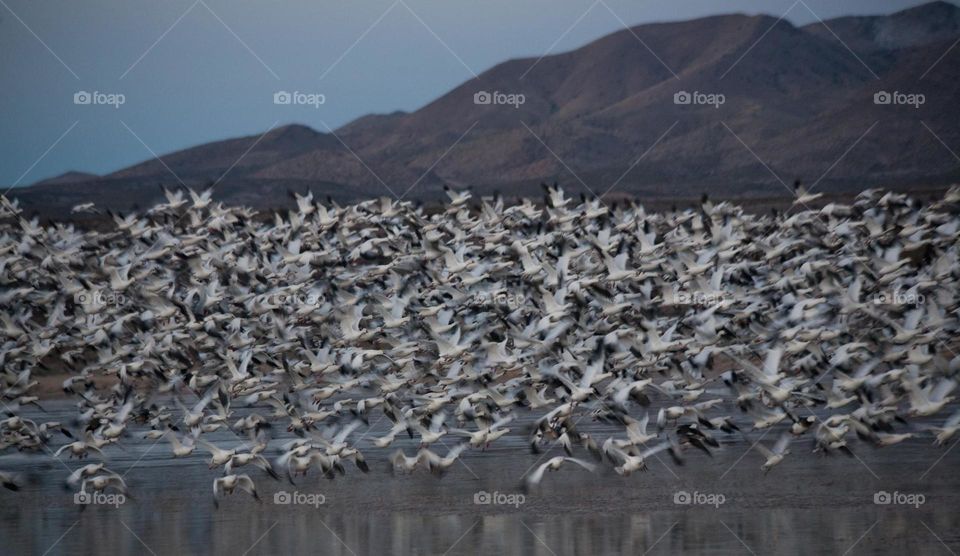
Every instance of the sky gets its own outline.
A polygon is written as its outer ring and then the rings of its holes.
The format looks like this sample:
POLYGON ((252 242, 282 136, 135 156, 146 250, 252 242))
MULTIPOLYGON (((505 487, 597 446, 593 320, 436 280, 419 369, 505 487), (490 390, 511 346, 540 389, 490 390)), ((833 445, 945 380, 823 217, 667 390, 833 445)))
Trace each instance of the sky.
POLYGON ((507 59, 538 56, 573 49, 628 25, 689 19, 723 13, 770 14, 800 25, 845 15, 886 14, 925 2, 913 0, 482 0, 139 0, 0 0, 0 185, 22 186, 72 170, 102 174, 166 153, 215 140, 261 133, 272 126, 298 122, 322 131, 334 129, 364 114, 415 110, 468 79, 507 59), (275 104, 274 94, 281 91, 302 93, 290 104, 275 104))

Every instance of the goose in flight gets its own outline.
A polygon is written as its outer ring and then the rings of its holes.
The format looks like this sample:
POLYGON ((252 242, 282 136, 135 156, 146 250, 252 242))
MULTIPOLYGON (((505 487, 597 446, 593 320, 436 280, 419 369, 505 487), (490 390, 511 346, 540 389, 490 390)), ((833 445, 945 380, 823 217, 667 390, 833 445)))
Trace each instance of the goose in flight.
POLYGON ((937 431, 935 439, 935 444, 939 446, 944 446, 960 429, 960 411, 956 411, 952 416, 947 419, 941 427, 932 427, 932 430, 937 431))
POLYGON ((91 202, 87 203, 83 203, 77 204, 72 207, 70 212, 73 214, 98 214, 101 212, 95 207, 95 203, 91 202))
POLYGON ((118 474, 106 468, 105 463, 98 463, 96 464, 88 464, 81 467, 72 472, 66 480, 66 485, 74 487, 82 483, 85 479, 101 474, 109 476, 118 474))
POLYGON ((769 449, 760 442, 754 443, 755 449, 761 453, 766 458, 760 469, 765 473, 782 462, 786 456, 790 454, 788 447, 794 436, 788 433, 784 433, 777 440, 772 449, 769 449))
POLYGON ((958 382, 949 378, 943 378, 935 384, 932 382, 926 386, 921 388, 915 378, 908 378, 903 381, 903 387, 908 392, 910 404, 910 413, 922 417, 930 416, 938 412, 956 398, 948 394, 956 388, 958 382))
POLYGON ((251 464, 260 469, 276 480, 280 478, 279 477, 268 460, 256 450, 246 453, 239 453, 235 454, 229 459, 225 465, 225 473, 228 475, 232 474, 233 469, 251 464))
POLYGON ((261 499, 258 494, 254 483, 248 475, 244 474, 230 474, 218 478, 213 481, 213 487, 214 503, 215 507, 219 507, 220 498, 225 495, 232 494, 238 489, 250 495, 260 503, 261 499))
POLYGON ((421 435, 420 447, 425 448, 438 441, 447 434, 447 430, 442 426, 446 418, 446 412, 440 411, 432 416, 430 420, 430 424, 428 428, 418 425, 417 429, 421 435))
POLYGON ((197 443, 209 452, 211 455, 208 465, 210 469, 225 465, 236 455, 237 449, 224 450, 203 439, 199 439, 197 443))
POLYGON ((201 430, 197 428, 189 435, 184 436, 182 440, 178 438, 177 433, 172 430, 168 430, 163 433, 163 436, 166 436, 170 443, 173 456, 176 458, 181 458, 189 456, 195 451, 197 444, 197 439, 201 430))
POLYGON ((447 430, 449 433, 467 437, 469 445, 476 448, 481 447, 485 450, 493 441, 511 431, 508 428, 501 428, 513 420, 513 416, 511 415, 500 419, 491 423, 482 419, 477 419, 476 422, 478 427, 478 431, 471 431, 455 428, 447 430))
POLYGON ((606 440, 603 445, 602 450, 606 457, 616 464, 614 470, 620 475, 626 476, 636 471, 646 471, 647 467, 646 462, 647 458, 654 456, 660 452, 672 449, 671 444, 667 442, 651 447, 647 448, 641 451, 632 446, 626 451, 616 446, 612 437, 606 440))
POLYGON ((438 455, 430 450, 425 448, 418 452, 417 459, 426 463, 428 469, 435 475, 443 475, 455 463, 462 452, 467 449, 468 444, 462 443, 448 449, 446 455, 442 457, 438 455))
POLYGON ((471 194, 469 190, 459 191, 454 190, 447 185, 444 185, 444 190, 451 201, 451 207, 457 207, 463 205, 471 198, 471 194))
POLYGON ((77 440, 71 443, 66 444, 61 447, 53 454, 55 458, 65 451, 69 451, 70 458, 83 459, 87 457, 89 452, 94 452, 101 458, 105 458, 105 455, 97 444, 97 440, 93 437, 92 433, 88 432, 84 440, 77 440))
POLYGON ((276 467, 285 471, 289 482, 293 485, 295 476, 306 475, 309 470, 315 467, 319 469, 321 474, 329 478, 333 478, 333 471, 338 470, 342 471, 342 467, 335 456, 329 456, 316 449, 311 444, 301 444, 288 450, 275 461, 276 467))
POLYGON ((94 492, 102 492, 108 489, 112 489, 129 497, 130 494, 125 481, 121 476, 115 473, 109 472, 94 475, 83 479, 81 483, 81 487, 80 492, 87 492, 87 486, 91 487, 94 492))
POLYGON ((411 473, 425 461, 425 454, 426 450, 422 450, 412 457, 406 456, 402 449, 398 449, 390 456, 389 460, 391 464, 391 470, 394 472, 411 473))
MULTIPOLYGON (((705 199, 696 207, 651 212, 635 201, 608 206, 596 197, 571 198, 556 184, 545 188, 545 204, 449 191, 450 202, 439 208, 382 198, 342 205, 306 191, 294 195, 295 208, 266 214, 213 200, 209 190, 170 189, 157 206, 129 215, 111 213, 96 225, 25 217, 16 201, 0 198, 0 284, 0 375, 0 452, 15 449, 36 461, 65 454, 76 459, 124 452, 135 437, 170 443, 171 454, 185 465, 199 448, 239 486, 241 468, 296 477, 317 469, 324 478, 345 475, 347 459, 367 472, 366 451, 389 452, 396 472, 427 470, 439 477, 472 447, 477 458, 495 458, 510 450, 539 452, 558 443, 570 459, 586 451, 623 476, 642 470, 663 450, 679 466, 681 454, 711 458, 727 436, 766 430, 813 442, 816 452, 851 454, 863 444, 887 453, 924 436, 942 446, 956 439, 955 391, 960 358, 950 353, 960 322, 955 308, 960 266, 960 187, 928 202, 877 190, 861 192, 852 202, 809 210, 819 196, 798 188, 795 206, 785 213, 758 213, 732 203, 705 199), (70 414, 49 422, 35 417, 50 407, 36 371, 58 376, 70 414), (587 415, 594 419, 589 435, 576 426, 587 415), (292 442, 271 438, 286 432, 297 437, 292 442), (230 433, 247 442, 227 444, 230 433)), ((758 444, 766 471, 782 462, 788 446, 778 439, 772 449, 758 444)), ((83 462, 71 488, 110 472, 100 464, 83 462)))
POLYGON ((822 193, 813 194, 808 192, 805 187, 801 184, 800 180, 796 180, 794 184, 794 190, 795 196, 794 205, 798 204, 805 206, 822 197, 822 193))
POLYGON ((535 470, 527 474, 522 485, 524 492, 528 492, 539 484, 543 480, 544 476, 547 471, 557 471, 564 463, 569 462, 577 465, 592 473, 596 471, 597 465, 577 458, 561 456, 556 456, 539 465, 535 470))

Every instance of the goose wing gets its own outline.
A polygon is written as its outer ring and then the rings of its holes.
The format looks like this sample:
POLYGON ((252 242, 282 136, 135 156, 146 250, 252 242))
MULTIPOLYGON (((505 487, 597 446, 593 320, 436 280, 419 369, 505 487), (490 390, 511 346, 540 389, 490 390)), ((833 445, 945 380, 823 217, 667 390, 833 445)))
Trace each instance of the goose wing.
POLYGON ((253 481, 248 475, 244 474, 238 476, 237 483, 237 487, 251 495, 255 498, 259 498, 253 481))
POLYGON ((597 467, 596 465, 590 462, 576 458, 572 457, 564 457, 563 460, 565 462, 571 462, 582 467, 587 470, 591 472, 595 472, 597 467))
POLYGON ((531 473, 527 474, 524 484, 526 488, 538 485, 543 479, 546 469, 553 463, 555 458, 553 458, 540 465, 531 473))

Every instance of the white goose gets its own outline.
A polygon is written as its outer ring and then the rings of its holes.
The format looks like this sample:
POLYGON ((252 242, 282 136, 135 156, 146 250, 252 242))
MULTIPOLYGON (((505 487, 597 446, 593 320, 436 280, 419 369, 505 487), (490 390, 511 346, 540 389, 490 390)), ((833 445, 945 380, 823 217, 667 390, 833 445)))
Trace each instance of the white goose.
POLYGON ((571 462, 585 469, 590 472, 596 472, 596 465, 586 461, 572 457, 556 456, 539 465, 533 472, 527 474, 522 485, 525 492, 540 484, 544 476, 546 471, 557 471, 566 462, 571 462))
POLYGON ((238 489, 249 494, 259 502, 261 500, 256 490, 255 484, 249 476, 245 474, 231 474, 215 479, 213 482, 214 505, 219 508, 219 501, 221 496, 228 494, 232 494, 238 489))

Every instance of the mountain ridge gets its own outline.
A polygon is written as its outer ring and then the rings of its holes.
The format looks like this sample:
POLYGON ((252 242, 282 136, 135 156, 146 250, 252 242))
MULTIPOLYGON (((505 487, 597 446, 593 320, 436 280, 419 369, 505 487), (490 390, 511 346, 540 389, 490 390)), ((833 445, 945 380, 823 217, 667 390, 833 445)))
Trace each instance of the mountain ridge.
POLYGON ((344 199, 393 192, 421 199, 439 195, 444 185, 471 185, 481 192, 498 190, 537 195, 537 182, 559 180, 577 189, 599 194, 615 184, 617 193, 646 196, 716 194, 787 193, 782 186, 796 178, 843 190, 897 183, 960 180, 960 165, 939 142, 960 146, 960 132, 943 122, 959 121, 960 54, 949 49, 960 35, 960 8, 946 2, 934 2, 885 16, 849 16, 798 27, 773 16, 733 14, 681 21, 643 24, 608 34, 573 50, 536 58, 516 58, 497 64, 414 111, 364 115, 327 134, 297 123, 283 126, 264 134, 228 139, 187 148, 85 181, 41 184, 16 190, 27 206, 38 207, 41 201, 63 208, 56 194, 75 200, 115 187, 129 187, 125 195, 143 204, 158 194, 156 183, 176 183, 169 169, 190 186, 201 187, 231 171, 215 193, 227 201, 242 199, 264 207, 281 198, 274 190, 316 188, 318 193, 344 199), (874 104, 874 94, 885 90, 926 95, 921 106, 874 104), (525 102, 516 106, 474 103, 475 93, 522 94, 525 102), (674 104, 674 95, 683 92, 723 95, 723 102, 715 105, 674 104))

